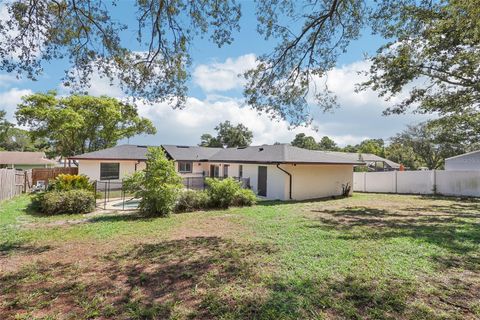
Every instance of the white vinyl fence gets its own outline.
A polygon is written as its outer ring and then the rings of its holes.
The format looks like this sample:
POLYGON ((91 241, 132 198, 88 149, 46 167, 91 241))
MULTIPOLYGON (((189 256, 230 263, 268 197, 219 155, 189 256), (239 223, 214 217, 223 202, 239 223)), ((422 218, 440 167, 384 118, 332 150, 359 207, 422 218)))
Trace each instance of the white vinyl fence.
POLYGON ((480 171, 451 171, 434 170, 430 171, 402 171, 380 172, 354 172, 353 186, 353 190, 357 192, 374 192, 387 193, 410 194, 435 194, 459 196, 467 196, 480 197, 480 171))

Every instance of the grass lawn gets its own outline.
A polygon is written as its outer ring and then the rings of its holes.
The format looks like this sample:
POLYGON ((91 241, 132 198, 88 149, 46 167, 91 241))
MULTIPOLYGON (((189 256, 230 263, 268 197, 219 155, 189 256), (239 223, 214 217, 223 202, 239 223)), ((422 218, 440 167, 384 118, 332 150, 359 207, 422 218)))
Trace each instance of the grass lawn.
POLYGON ((42 217, 28 210, 29 197, 23 196, 0 204, 0 319, 312 319, 480 319, 480 201, 429 197, 369 194, 358 194, 348 199, 294 203, 264 202, 254 207, 173 215, 168 218, 146 218, 130 213, 100 213, 81 215, 42 217))

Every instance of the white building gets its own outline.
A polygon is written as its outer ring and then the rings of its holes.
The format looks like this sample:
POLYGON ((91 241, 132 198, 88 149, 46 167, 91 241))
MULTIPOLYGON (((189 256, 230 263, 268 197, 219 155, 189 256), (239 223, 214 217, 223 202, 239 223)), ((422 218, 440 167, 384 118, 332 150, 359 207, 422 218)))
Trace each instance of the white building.
POLYGON ((475 151, 456 156, 445 159, 445 170, 450 171, 473 171, 480 170, 480 150, 475 151))
MULTIPOLYGON (((239 148, 210 148, 194 146, 161 145, 167 156, 174 161, 177 170, 187 181, 205 177, 234 177, 248 180, 249 187, 257 194, 268 199, 291 200, 299 200, 321 198, 341 195, 345 185, 353 186, 353 166, 364 164, 360 161, 353 161, 349 157, 322 151, 315 151, 298 148, 287 144, 255 146, 239 148)), ((143 170, 145 166, 147 146, 121 145, 116 147, 71 157, 78 162, 79 174, 85 174, 92 180, 120 180, 137 170, 143 170)))

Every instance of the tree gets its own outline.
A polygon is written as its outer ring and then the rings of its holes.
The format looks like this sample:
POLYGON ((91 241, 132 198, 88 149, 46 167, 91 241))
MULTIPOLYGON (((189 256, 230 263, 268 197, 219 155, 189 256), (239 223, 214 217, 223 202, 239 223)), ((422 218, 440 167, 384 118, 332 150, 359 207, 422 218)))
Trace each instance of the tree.
MULTIPOLYGON (((361 31, 369 29, 392 42, 381 48, 373 61, 370 86, 384 94, 396 93, 419 77, 430 79, 432 83, 414 89, 406 104, 412 105, 421 100, 421 108, 429 112, 437 109, 457 111, 478 105, 479 7, 477 1, 383 0, 374 1, 358 0, 285 0, 279 1, 257 0, 257 29, 264 38, 276 41, 273 51, 259 57, 257 67, 246 73, 247 83, 244 91, 248 105, 273 117, 286 119, 294 125, 309 123, 312 119, 309 102, 313 99, 321 109, 328 110, 336 106, 335 98, 328 89, 324 75, 335 66, 339 56, 347 50, 350 43, 361 35, 361 31)), ((77 89, 84 88, 94 71, 112 80, 117 79, 124 90, 131 95, 158 101, 168 100, 175 108, 185 105, 186 86, 192 42, 196 36, 208 36, 219 47, 233 41, 232 32, 239 29, 240 7, 235 0, 173 1, 137 0, 133 2, 132 12, 137 12, 137 43, 128 48, 123 45, 122 34, 132 34, 132 26, 119 23, 120 18, 112 15, 110 1, 102 0, 14 0, 3 3, 9 14, 0 25, 0 70, 22 74, 34 79, 42 70, 43 63, 58 59, 68 59, 70 63, 64 85, 77 89)))
POLYGON ((300 133, 295 136, 294 140, 292 140, 291 145, 294 146, 301 148, 312 150, 317 150, 320 148, 319 147, 314 137, 310 136, 306 136, 306 134, 304 133, 300 133))
POLYGON ((173 210, 178 196, 183 188, 182 178, 177 174, 173 161, 167 159, 163 149, 156 147, 149 147, 147 153, 146 170, 136 172, 124 180, 124 190, 134 193, 137 198, 140 198, 139 210, 147 215, 165 216, 169 215, 173 210))
POLYGON ((83 95, 75 95, 59 99, 54 92, 33 94, 22 98, 22 102, 18 105, 16 116, 18 124, 30 126, 30 135, 35 139, 47 139, 57 153, 65 157, 77 154, 94 151, 114 146, 120 139, 127 138, 140 133, 154 134, 156 130, 150 120, 138 116, 136 107, 113 98, 105 97, 95 97, 83 95))
POLYGON ((387 146, 385 150, 385 157, 390 160, 400 164, 403 164, 406 168, 411 170, 415 170, 422 166, 422 164, 419 160, 413 148, 409 145, 405 145, 399 142, 394 142, 387 146))
POLYGON ((383 139, 365 139, 358 145, 357 150, 358 153, 365 153, 374 154, 378 156, 384 157, 384 143, 383 139))
POLYGON ((235 126, 233 125, 228 120, 222 123, 221 123, 214 128, 217 132, 216 138, 209 134, 203 134, 201 137, 201 141, 200 146, 209 147, 243 147, 248 146, 251 144, 253 137, 253 133, 245 126, 241 123, 235 126))
POLYGON ((216 138, 211 135, 212 134, 204 133, 206 134, 202 134, 200 140, 201 138, 200 146, 207 147, 222 147, 222 143, 216 138))
POLYGON ((408 126, 406 130, 392 138, 392 144, 400 144, 413 150, 416 156, 416 158, 421 164, 426 166, 430 169, 441 169, 444 163, 444 159, 464 152, 465 148, 462 144, 454 143, 444 140, 445 134, 442 127, 429 122, 425 122, 418 125, 414 125, 408 126))
POLYGON ((408 97, 386 110, 385 114, 402 113, 412 108, 416 111, 424 113, 436 113, 441 116, 470 115, 477 113, 480 106, 480 30, 480 6, 478 1, 460 0, 456 1, 439 1, 426 8, 415 6, 404 8, 405 15, 399 15, 396 22, 387 17, 383 17, 384 25, 376 25, 385 37, 392 38, 390 42, 380 48, 377 55, 371 59, 372 64, 369 73, 369 80, 361 85, 360 89, 372 88, 385 98, 389 99, 408 90, 408 97))
POLYGON ((335 141, 331 139, 327 136, 324 136, 320 141, 318 144, 318 148, 319 150, 334 151, 338 151, 339 149, 339 148, 335 142, 335 141))
POLYGON ((7 120, 6 117, 6 111, 2 110, 0 110, 0 148, 4 148, 3 144, 6 140, 7 142, 9 132, 14 125, 7 120))
POLYGON ((42 0, 13 0, 2 3, 9 15, 0 23, 0 70, 26 75, 29 79, 35 79, 43 71, 42 67, 47 62, 62 59, 68 60, 70 64, 63 83, 77 92, 89 84, 89 79, 94 72, 111 80, 117 79, 126 93, 135 96, 157 101, 170 101, 174 107, 184 106, 185 101, 187 69, 191 61, 190 54, 191 43, 195 36, 209 36, 212 42, 220 47, 232 41, 232 31, 237 30, 240 16, 240 5, 233 0, 175 1, 137 0, 131 3, 131 10, 137 14, 135 28, 120 22, 122 17, 112 15, 112 8, 119 2, 103 0, 68 0, 64 1, 42 0), (132 33, 137 33, 136 43, 128 48, 123 44, 132 42, 132 33), (128 42, 122 41, 123 35, 128 35, 128 42))

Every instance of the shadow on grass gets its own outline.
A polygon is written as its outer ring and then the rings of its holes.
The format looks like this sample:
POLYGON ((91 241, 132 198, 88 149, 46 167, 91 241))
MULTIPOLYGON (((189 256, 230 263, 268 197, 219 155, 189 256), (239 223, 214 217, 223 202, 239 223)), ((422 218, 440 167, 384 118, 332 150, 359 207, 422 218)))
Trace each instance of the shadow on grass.
POLYGON ((278 200, 262 200, 258 201, 257 206, 275 206, 286 205, 299 204, 316 203, 329 201, 334 200, 338 200, 348 198, 350 197, 338 196, 330 196, 332 197, 317 198, 313 199, 301 200, 284 200, 286 201, 278 200))
POLYGON ((196 237, 141 245, 125 252, 111 253, 92 263, 74 264, 48 263, 37 264, 9 274, 0 275, 0 299, 6 303, 0 305, 0 312, 6 319, 31 309, 36 314, 75 318, 166 319, 171 318, 210 319, 218 318, 239 319, 291 319, 332 317, 347 318, 396 318, 411 313, 425 312, 410 304, 416 293, 413 283, 394 279, 366 279, 358 275, 328 279, 302 278, 293 274, 287 277, 275 275, 275 266, 265 262, 276 253, 276 249, 266 244, 242 244, 217 237, 196 237))
POLYGON ((311 228, 319 228, 327 230, 337 230, 342 232, 336 237, 347 240, 370 239, 385 239, 407 237, 427 242, 448 250, 451 254, 447 257, 437 259, 445 268, 449 266, 448 259, 457 261, 451 265, 460 266, 469 270, 478 270, 480 266, 480 259, 477 254, 480 246, 480 215, 476 213, 460 213, 469 210, 476 211, 476 204, 470 207, 460 204, 452 207, 459 209, 458 214, 444 211, 450 208, 434 205, 421 208, 408 208, 404 211, 392 212, 387 210, 367 207, 349 207, 337 210, 311 210, 320 214, 307 226, 311 228))
POLYGON ((50 246, 37 246, 26 244, 23 242, 16 241, 18 242, 6 242, 0 243, 0 258, 3 256, 7 256, 13 254, 24 254, 22 255, 39 254, 50 250, 53 248, 50 246))

